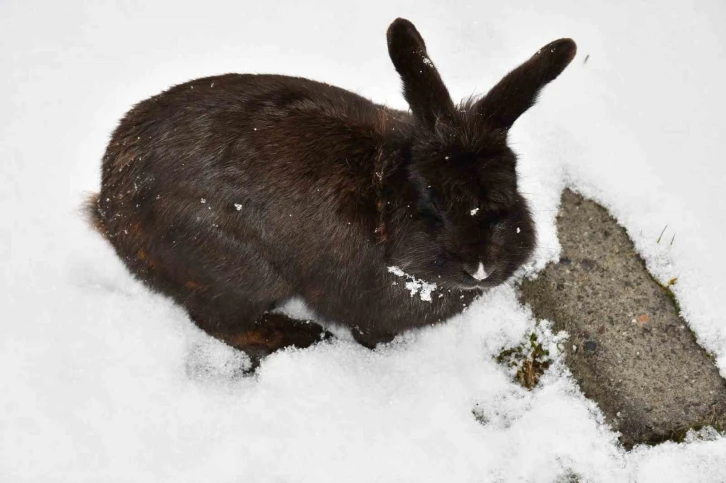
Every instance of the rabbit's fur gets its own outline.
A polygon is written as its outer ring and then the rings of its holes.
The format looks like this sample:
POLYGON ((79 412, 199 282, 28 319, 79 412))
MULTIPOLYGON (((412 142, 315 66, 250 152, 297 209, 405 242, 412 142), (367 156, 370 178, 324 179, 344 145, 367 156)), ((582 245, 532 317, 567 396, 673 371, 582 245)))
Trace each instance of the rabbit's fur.
POLYGON ((92 219, 134 275, 150 287, 177 300, 203 330, 257 357, 287 345, 309 346, 324 333, 320 327, 269 313, 276 305, 298 295, 322 318, 350 327, 357 340, 370 348, 404 330, 445 320, 460 311, 485 289, 503 283, 530 256, 537 237, 526 202, 517 190, 516 157, 507 145, 507 130, 533 104, 540 89, 560 74, 576 54, 575 43, 568 39, 554 41, 508 75, 483 98, 455 106, 428 55, 423 40, 409 20, 397 19, 388 30, 389 53, 402 82, 411 113, 396 111, 339 88, 307 79, 274 75, 225 75, 200 79, 174 87, 133 107, 115 131, 103 159, 101 192, 88 204, 92 219), (406 283, 436 283, 434 292, 411 295, 406 283))

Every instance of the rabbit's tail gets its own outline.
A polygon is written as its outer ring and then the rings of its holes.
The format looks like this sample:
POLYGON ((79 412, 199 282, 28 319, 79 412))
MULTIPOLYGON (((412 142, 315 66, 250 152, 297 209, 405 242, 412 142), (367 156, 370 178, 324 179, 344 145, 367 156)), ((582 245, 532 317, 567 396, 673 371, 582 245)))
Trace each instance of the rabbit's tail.
POLYGON ((104 218, 99 205, 99 193, 91 193, 83 204, 83 212, 89 224, 97 231, 105 237, 107 232, 104 222, 104 218))

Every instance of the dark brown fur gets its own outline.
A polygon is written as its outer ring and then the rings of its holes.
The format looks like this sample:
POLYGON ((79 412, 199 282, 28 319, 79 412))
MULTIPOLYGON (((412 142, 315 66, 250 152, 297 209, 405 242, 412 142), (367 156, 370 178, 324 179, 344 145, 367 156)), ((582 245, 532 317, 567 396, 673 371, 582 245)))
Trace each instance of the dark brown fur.
POLYGON ((148 286, 177 300, 202 329, 257 358, 287 345, 307 346, 325 335, 319 326, 294 321, 267 312, 291 297, 300 296, 322 317, 349 326, 358 341, 370 348, 406 329, 446 320, 471 302, 481 290, 504 282, 531 255, 536 233, 525 201, 517 191, 516 158, 506 144, 507 132, 518 116, 533 104, 540 88, 560 74, 576 53, 572 40, 555 41, 507 76, 483 99, 455 106, 426 52, 424 41, 410 22, 398 18, 388 30, 389 53, 401 77, 412 114, 389 109, 340 88, 300 78, 271 75, 225 75, 195 80, 172 88, 133 107, 115 131, 103 159, 101 193, 87 204, 93 224, 112 244, 131 272, 148 286), (394 265, 419 278, 439 284, 431 302, 410 296, 403 280, 387 271, 394 265), (490 276, 480 281, 471 277, 481 262, 490 276))

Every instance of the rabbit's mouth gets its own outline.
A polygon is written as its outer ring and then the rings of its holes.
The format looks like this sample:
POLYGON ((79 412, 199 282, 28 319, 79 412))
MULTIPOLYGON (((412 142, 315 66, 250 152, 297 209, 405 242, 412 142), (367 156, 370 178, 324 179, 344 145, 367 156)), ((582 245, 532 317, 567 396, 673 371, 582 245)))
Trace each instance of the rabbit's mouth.
POLYGON ((492 275, 495 270, 492 270, 483 277, 481 273, 484 269, 479 269, 474 271, 466 270, 462 270, 462 275, 459 282, 454 285, 457 289, 465 291, 478 290, 482 291, 492 287, 500 283, 492 275))
POLYGON ((462 290, 466 291, 471 290, 482 290, 489 285, 488 281, 488 277, 478 280, 474 277, 466 270, 462 270, 460 275, 454 280, 450 280, 449 283, 458 290, 462 290))
POLYGON ((462 291, 473 291, 477 290, 481 291, 485 290, 486 286, 485 288, 483 285, 457 285, 455 288, 462 291))

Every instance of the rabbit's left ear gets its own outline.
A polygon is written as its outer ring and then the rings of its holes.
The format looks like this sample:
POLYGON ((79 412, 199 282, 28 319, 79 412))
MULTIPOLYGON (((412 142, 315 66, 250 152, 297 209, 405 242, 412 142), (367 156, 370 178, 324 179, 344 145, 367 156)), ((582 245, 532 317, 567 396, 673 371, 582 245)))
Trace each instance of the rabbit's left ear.
POLYGON ((535 103, 540 90, 547 84, 558 76, 569 64, 575 56, 577 48, 575 42, 570 39, 561 39, 544 46, 527 61, 509 73, 496 85, 491 89, 487 95, 476 103, 474 107, 475 112, 482 116, 492 125, 498 128, 509 129, 520 116, 535 103))
POLYGON ((398 18, 389 27, 387 35, 389 54, 394 65, 402 80, 404 96, 409 104, 415 118, 422 126, 431 129, 435 126, 437 119, 448 120, 454 117, 454 105, 447 89, 433 63, 428 56, 424 40, 411 22, 405 19, 398 18))

